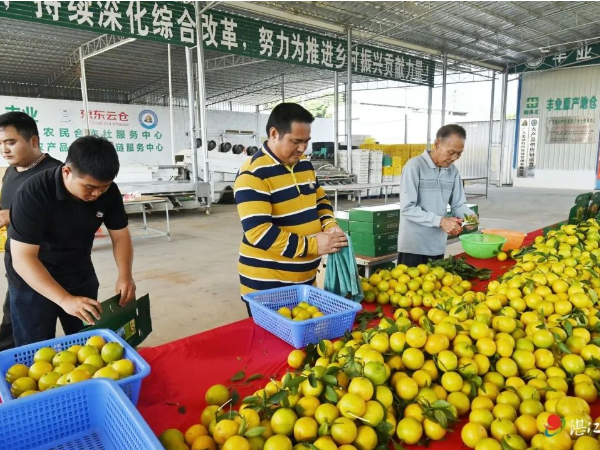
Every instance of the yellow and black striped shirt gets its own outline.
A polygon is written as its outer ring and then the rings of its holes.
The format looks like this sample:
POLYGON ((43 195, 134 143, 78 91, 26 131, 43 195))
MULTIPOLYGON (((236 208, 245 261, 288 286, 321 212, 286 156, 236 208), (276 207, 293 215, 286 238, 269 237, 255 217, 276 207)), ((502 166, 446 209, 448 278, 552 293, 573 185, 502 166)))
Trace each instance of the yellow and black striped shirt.
POLYGON ((238 173, 234 186, 234 194, 244 233, 240 248, 239 270, 242 295, 250 292, 299 284, 314 284, 320 260, 314 235, 337 225, 331 205, 324 190, 319 185, 311 162, 304 156, 293 166, 285 165, 270 151, 265 143, 262 149, 245 162, 238 173))

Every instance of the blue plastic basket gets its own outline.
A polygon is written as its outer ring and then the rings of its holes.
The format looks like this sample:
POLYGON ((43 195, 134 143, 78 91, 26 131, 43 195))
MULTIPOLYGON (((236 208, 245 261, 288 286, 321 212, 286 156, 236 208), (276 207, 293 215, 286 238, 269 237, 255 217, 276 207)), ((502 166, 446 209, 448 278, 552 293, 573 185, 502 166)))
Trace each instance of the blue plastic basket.
POLYGON ((113 381, 96 379, 50 390, 20 399, 18 402, 10 402, 0 405, 0 450, 82 450, 86 449, 101 450, 145 450, 164 449, 155 435, 136 409, 113 381))
POLYGON ((362 305, 331 293, 306 285, 293 286, 255 292, 244 296, 250 307, 254 322, 260 326, 296 348, 302 348, 309 344, 314 344, 324 339, 332 339, 340 337, 347 331, 351 330, 355 319, 356 313, 362 309, 362 305), (304 321, 293 321, 277 313, 278 308, 286 307, 293 309, 301 302, 306 302, 317 307, 323 312, 324 316, 304 321))
POLYGON ((142 381, 150 372, 150 366, 129 344, 111 330, 105 329, 96 329, 71 335, 31 344, 0 352, 0 397, 4 403, 14 399, 10 391, 10 386, 5 380, 5 374, 12 365, 19 363, 29 366, 33 363, 33 358, 36 351, 43 347, 51 347, 58 352, 65 350, 74 345, 84 345, 90 336, 103 336, 106 342, 119 342, 124 348, 124 357, 132 361, 135 368, 134 374, 117 382, 133 404, 137 406, 142 381))

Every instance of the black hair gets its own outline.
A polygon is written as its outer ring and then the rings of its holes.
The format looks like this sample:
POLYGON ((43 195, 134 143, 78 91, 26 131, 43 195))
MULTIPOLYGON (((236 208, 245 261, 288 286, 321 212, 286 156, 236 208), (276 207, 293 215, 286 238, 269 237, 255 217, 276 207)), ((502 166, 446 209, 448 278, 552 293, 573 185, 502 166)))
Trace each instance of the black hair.
POLYGON ((28 141, 35 135, 39 138, 39 134, 36 122, 31 116, 19 111, 13 111, 15 112, 10 112, 0 115, 0 130, 9 126, 13 126, 19 134, 28 141))
POLYGON ((283 136, 291 131, 292 125, 293 122, 306 123, 311 124, 314 120, 314 116, 304 108, 298 104, 294 103, 281 103, 274 108, 271 113, 267 122, 266 128, 267 136, 269 136, 270 130, 271 128, 275 128, 278 132, 280 136, 283 136))
POLYGON ((65 163, 72 168, 76 176, 90 176, 96 180, 102 182, 111 181, 115 179, 119 171, 120 165, 117 153, 112 143, 104 138, 96 136, 85 136, 77 139, 70 145, 65 163))
POLYGON ((456 135, 466 141, 466 130, 461 126, 457 124, 449 124, 444 126, 443 126, 438 130, 436 135, 436 139, 443 140, 451 136, 452 135, 456 135))

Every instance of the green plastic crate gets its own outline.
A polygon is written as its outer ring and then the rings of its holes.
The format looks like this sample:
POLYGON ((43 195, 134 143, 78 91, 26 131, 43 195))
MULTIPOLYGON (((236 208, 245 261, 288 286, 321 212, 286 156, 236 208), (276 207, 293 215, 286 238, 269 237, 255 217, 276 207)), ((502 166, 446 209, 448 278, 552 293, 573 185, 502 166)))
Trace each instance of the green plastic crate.
POLYGON ((357 244, 353 243, 353 249, 356 255, 366 256, 371 257, 375 257, 387 255, 397 253, 397 244, 395 243, 392 245, 382 245, 374 246, 357 244))
POLYGON ((349 228, 350 232, 366 234, 370 234, 370 235, 397 232, 399 228, 399 221, 378 223, 361 222, 349 221, 349 228))
POLYGON ((357 222, 382 223, 387 222, 399 222, 400 213, 400 209, 399 205, 380 205, 382 206, 364 207, 349 210, 349 220, 357 222))
POLYGON ((337 211, 335 214, 335 218, 337 222, 341 229, 347 233, 350 231, 349 228, 349 215, 348 211, 337 211))
POLYGON ((352 242, 361 245, 368 245, 372 246, 381 245, 388 245, 397 244, 398 236, 397 232, 377 234, 367 234, 359 233, 353 232, 355 233, 351 233, 352 242))

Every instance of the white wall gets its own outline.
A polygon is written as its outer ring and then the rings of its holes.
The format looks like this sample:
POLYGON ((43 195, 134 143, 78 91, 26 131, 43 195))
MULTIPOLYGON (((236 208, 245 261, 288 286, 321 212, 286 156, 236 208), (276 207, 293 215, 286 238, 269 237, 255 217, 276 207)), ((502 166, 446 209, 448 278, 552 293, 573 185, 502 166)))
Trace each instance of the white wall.
MULTIPOLYGON (((535 176, 528 178, 518 178, 515 170, 513 179, 515 186, 587 190, 595 189, 596 182, 596 170, 598 159, 598 134, 596 133, 592 142, 584 144, 546 144, 547 119, 551 117, 565 117, 582 116, 599 118, 600 114, 600 102, 595 109, 583 109, 577 106, 568 110, 547 110, 548 100, 580 97, 585 96, 590 100, 593 96, 600 97, 600 66, 556 70, 523 76, 520 100, 520 120, 530 117, 540 117, 540 131, 537 147, 535 176), (525 115, 524 110, 531 110, 526 104, 529 97, 539 97, 538 114, 525 115)), ((518 146, 514 151, 518 153, 518 146)))

